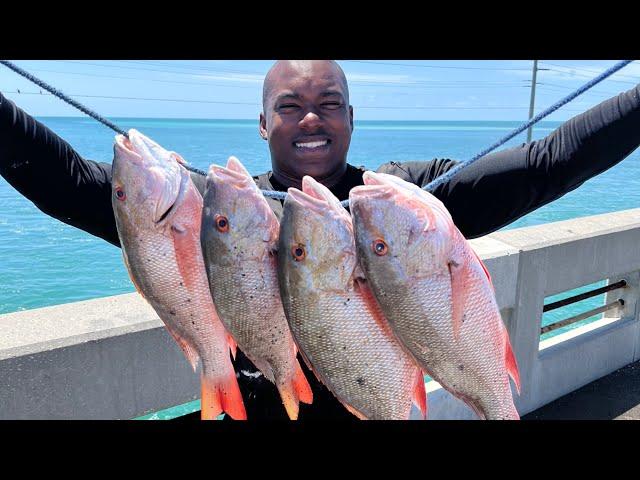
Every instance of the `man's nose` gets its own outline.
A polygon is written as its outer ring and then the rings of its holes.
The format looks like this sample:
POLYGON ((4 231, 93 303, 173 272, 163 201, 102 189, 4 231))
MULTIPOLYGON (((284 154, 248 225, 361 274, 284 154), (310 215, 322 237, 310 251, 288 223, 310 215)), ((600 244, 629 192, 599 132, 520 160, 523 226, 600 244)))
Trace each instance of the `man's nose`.
POLYGON ((321 124, 321 120, 319 116, 315 112, 310 110, 302 118, 299 123, 300 128, 308 131, 312 131, 318 128, 321 124))

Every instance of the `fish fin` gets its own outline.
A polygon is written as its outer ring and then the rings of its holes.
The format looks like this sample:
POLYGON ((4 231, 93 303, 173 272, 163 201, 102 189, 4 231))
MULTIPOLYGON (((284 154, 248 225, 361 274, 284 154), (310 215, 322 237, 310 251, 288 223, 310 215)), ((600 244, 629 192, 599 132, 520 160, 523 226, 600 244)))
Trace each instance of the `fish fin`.
POLYGON ((313 394, 312 390, 304 373, 296 359, 296 371, 293 383, 296 392, 299 400, 300 401, 307 404, 312 404, 313 400, 313 394))
POLYGON ((311 363, 308 359, 304 353, 301 349, 297 348, 297 352, 299 353, 305 364, 310 371, 315 374, 314 370, 311 363))
POLYGON ((461 326, 464 320, 464 312, 466 292, 466 282, 467 278, 465 265, 462 263, 458 263, 452 260, 448 263, 451 281, 451 294, 452 316, 453 335, 456 342, 459 338, 459 334, 461 326))
POLYGON ((241 393, 233 370, 231 368, 231 374, 221 381, 202 375, 201 380, 201 420, 214 420, 223 412, 227 414, 235 420, 247 420, 246 412, 241 393))
POLYGON ((505 362, 508 374, 513 380, 516 386, 517 391, 520 396, 520 380, 519 371, 516 359, 511 346, 509 337, 508 333, 505 327, 504 331, 505 339, 505 362))
POLYGON ((475 251, 471 250, 478 261, 479 262, 487 277, 491 286, 494 290, 495 292, 495 288, 493 284, 491 276, 484 263, 480 258, 475 251))
POLYGON ((237 349, 237 344, 233 338, 230 334, 227 334, 227 338, 231 353, 232 356, 234 360, 236 359, 237 349))
POLYGON ((416 405, 422 413, 422 419, 426 420, 427 416, 427 397, 426 390, 423 373, 420 369, 417 369, 415 382, 413 396, 413 400, 416 405))
POLYGON ((291 420, 297 420, 299 411, 299 402, 311 404, 313 399, 313 394, 310 386, 298 362, 296 360, 296 371, 294 377, 287 383, 278 387, 284 405, 288 415, 291 420))
POLYGON ((190 290, 194 289, 200 280, 200 276, 202 271, 203 262, 199 237, 199 231, 187 231, 178 225, 173 224, 171 230, 171 236, 173 241, 179 274, 186 288, 190 290))
POLYGON ((357 280, 366 281, 366 277, 364 271, 359 262, 356 262, 353 273, 353 277, 357 282, 357 280))
POLYGON ((183 338, 165 323, 166 328, 177 343, 185 355, 188 361, 191 365, 195 373, 199 357, 198 352, 183 338))
POLYGON ((343 402, 341 402, 344 407, 352 414, 361 420, 367 420, 367 417, 353 407, 343 402))
POLYGON ((132 272, 125 249, 121 248, 122 252, 124 261, 129 277, 137 292, 141 295, 143 299, 147 300, 142 290, 137 283, 134 278, 132 272))

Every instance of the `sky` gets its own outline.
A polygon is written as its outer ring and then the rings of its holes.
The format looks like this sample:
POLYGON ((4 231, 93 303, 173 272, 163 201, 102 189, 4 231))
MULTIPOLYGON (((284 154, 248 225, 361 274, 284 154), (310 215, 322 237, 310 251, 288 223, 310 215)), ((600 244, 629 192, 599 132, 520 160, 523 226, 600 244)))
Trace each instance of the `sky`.
MULTIPOLYGON (((175 118, 257 119, 261 109, 262 82, 273 61, 259 60, 174 61, 170 60, 88 60, 11 60, 17 65, 100 114, 109 118, 132 117, 175 118)), ((448 120, 469 121, 488 120, 527 121, 529 113, 533 60, 432 60, 340 60, 340 64, 347 77, 355 120, 448 120)), ((549 107, 620 60, 538 60, 534 116, 549 107)), ((51 95, 0 64, 0 91, 33 116, 80 116, 85 115, 51 95)), ((564 121, 607 99, 633 87, 640 81, 640 63, 633 62, 545 119, 555 121, 564 121)))

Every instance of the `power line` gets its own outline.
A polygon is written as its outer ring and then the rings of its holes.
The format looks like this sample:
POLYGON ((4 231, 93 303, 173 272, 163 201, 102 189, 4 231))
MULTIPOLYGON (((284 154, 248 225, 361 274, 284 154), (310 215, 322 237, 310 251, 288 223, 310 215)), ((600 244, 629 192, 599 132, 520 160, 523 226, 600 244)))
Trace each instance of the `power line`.
MULTIPOLYGON (((75 61, 53 60, 57 62, 79 65, 88 65, 101 67, 106 68, 115 68, 131 70, 144 71, 148 71, 159 72, 167 74, 185 74, 190 73, 195 75, 202 74, 201 72, 188 72, 178 71, 178 72, 165 69, 163 70, 148 68, 136 67, 117 65, 112 64, 108 65, 90 62, 82 61, 75 61)), ((260 72, 240 72, 245 74, 264 75, 264 73, 260 72)), ((229 73, 218 69, 217 71, 211 71, 211 73, 229 73)), ((262 82, 261 78, 259 81, 262 82)))
MULTIPOLYGON (((547 70, 563 74, 567 76, 578 76, 584 78, 594 78, 594 76, 592 75, 588 75, 583 73, 575 72, 568 72, 561 70, 556 69, 558 68, 550 68, 547 70)), ((629 84, 633 85, 637 85, 638 82, 632 82, 621 80, 608 79, 608 82, 619 83, 629 84)))
POLYGON ((242 88, 256 90, 256 86, 240 85, 226 85, 214 83, 202 82, 193 82, 177 81, 135 77, 128 77, 105 75, 74 72, 66 72, 42 69, 30 69, 31 71, 55 73, 59 74, 87 76, 101 78, 123 79, 130 80, 134 80, 148 82, 168 83, 175 84, 195 85, 210 86, 216 86, 230 88, 242 88))
MULTIPOLYGON (((549 65, 574 70, 583 71, 592 74, 597 74, 601 72, 589 69, 584 67, 567 66, 546 62, 544 62, 545 65, 549 65)), ((618 77, 622 77, 631 79, 638 80, 638 76, 620 74, 619 73, 614 74, 618 77)))
POLYGON ((386 62, 368 61, 350 60, 346 60, 343 62, 355 63, 359 63, 380 65, 401 66, 425 68, 444 69, 474 70, 515 71, 529 71, 529 68, 521 68, 499 67, 472 67, 454 66, 432 65, 422 65, 398 63, 386 62))
MULTIPOLYGON (((489 81, 484 82, 471 80, 417 80, 404 82, 384 81, 375 81, 351 80, 349 85, 368 87, 366 86, 381 87, 424 88, 460 88, 470 86, 481 88, 520 88, 520 84, 511 82, 489 81)), ((149 79, 136 77, 128 77, 109 75, 83 73, 79 72, 64 72, 55 70, 41 69, 33 69, 33 71, 47 72, 63 74, 89 76, 99 78, 104 78, 125 79, 166 83, 229 87, 238 88, 249 88, 254 89, 254 86, 242 85, 223 85, 218 83, 200 82, 187 82, 172 80, 149 79)), ((117 68, 125 68, 140 71, 160 71, 155 69, 141 69, 137 67, 124 67, 112 65, 117 68)), ((187 72, 170 72, 162 71, 160 72, 175 75, 187 75, 187 72)), ((85 62, 85 64, 106 67, 108 65, 103 65, 85 62)), ((80 62, 72 62, 60 61, 62 62, 75 64, 80 62)), ((229 78, 229 82, 238 81, 235 79, 229 78)))
MULTIPOLYGON (((568 86, 551 83, 545 82, 538 82, 538 85, 549 86, 567 90, 575 90, 571 87, 568 87, 568 86)), ((606 92, 598 90, 590 90, 589 93, 593 93, 603 95, 607 95, 605 96, 612 97, 622 92, 606 92)))
MULTIPOLYGON (((359 109, 405 110, 502 110, 526 110, 527 106, 498 106, 494 105, 484 106, 453 106, 449 105, 431 106, 424 106, 420 105, 414 106, 362 106, 354 105, 354 108, 359 109)), ((239 105, 249 105, 257 107, 261 107, 260 102, 233 102, 213 100, 178 99, 164 98, 135 97, 121 96, 92 95, 78 94, 67 94, 71 97, 130 100, 153 101, 159 101, 185 103, 218 104, 239 105)), ((22 95, 30 95, 53 96, 47 93, 35 92, 11 91, 6 91, 2 92, 22 95)))

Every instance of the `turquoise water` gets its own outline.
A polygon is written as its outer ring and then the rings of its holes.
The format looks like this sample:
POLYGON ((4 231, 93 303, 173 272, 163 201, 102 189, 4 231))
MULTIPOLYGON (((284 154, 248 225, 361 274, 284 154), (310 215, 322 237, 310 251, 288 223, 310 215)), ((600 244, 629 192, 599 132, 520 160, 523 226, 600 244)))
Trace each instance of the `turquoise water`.
MULTIPOLYGON (((46 216, 0 178, 0 314, 134 291, 122 261, 120 250, 95 237, 46 216)), ((521 122, 410 122, 356 121, 349 157, 349 163, 375 168, 385 162, 445 157, 462 160, 468 159, 517 127, 521 122)), ((254 175, 270 169, 268 144, 259 137, 257 120, 179 120, 126 118, 112 120, 123 129, 136 128, 169 149, 177 151, 194 166, 204 170, 212 163, 224 164, 229 155, 236 155, 254 175)), ((509 225, 508 229, 633 208, 640 206, 640 152, 634 152, 620 164, 586 183, 576 190, 509 225)), ((111 163, 114 133, 90 118, 38 118, 42 122, 64 138, 84 157, 111 163)), ((534 130, 534 139, 545 136, 558 126, 560 122, 541 122, 534 130)), ((602 297, 580 303, 578 311, 584 311, 602 303, 602 297)), ((574 313, 563 311, 545 315, 545 324, 574 313)), ((506 145, 514 146, 524 142, 526 137, 524 132, 506 145)))

